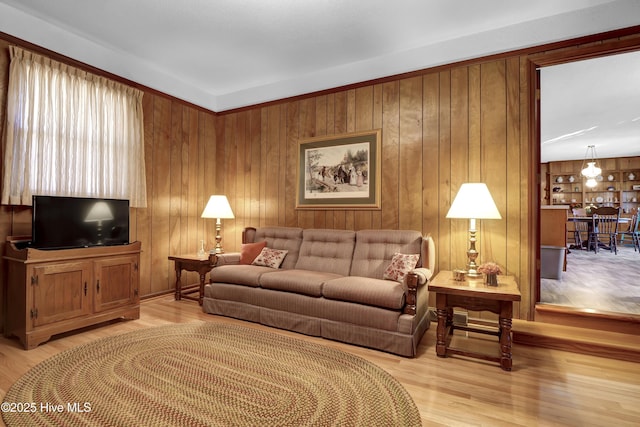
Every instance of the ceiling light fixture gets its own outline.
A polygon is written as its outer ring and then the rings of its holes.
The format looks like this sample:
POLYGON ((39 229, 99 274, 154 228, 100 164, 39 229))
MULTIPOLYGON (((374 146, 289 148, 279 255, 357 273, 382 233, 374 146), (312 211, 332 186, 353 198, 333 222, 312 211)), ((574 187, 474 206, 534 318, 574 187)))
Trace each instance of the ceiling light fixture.
MULTIPOLYGON (((588 178, 595 178, 602 173, 602 169, 596 166, 596 158, 595 145, 590 145, 587 147, 587 151, 585 155, 585 160, 583 161, 583 168, 581 171, 582 175, 588 178), (587 166, 585 168, 584 165, 586 162, 587 166)), ((588 182, 586 186, 592 186, 588 182)))

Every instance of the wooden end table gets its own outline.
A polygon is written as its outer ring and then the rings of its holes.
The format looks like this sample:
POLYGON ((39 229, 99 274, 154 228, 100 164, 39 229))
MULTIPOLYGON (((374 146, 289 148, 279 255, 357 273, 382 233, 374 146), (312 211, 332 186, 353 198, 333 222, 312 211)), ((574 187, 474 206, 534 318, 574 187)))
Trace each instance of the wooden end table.
POLYGON ((436 293, 436 305, 438 322, 437 331, 436 353, 439 358, 454 354, 482 359, 499 363, 503 370, 508 371, 512 370, 512 342, 511 333, 513 310, 513 301, 521 301, 521 295, 513 276, 498 275, 498 286, 485 286, 483 278, 467 278, 463 281, 454 281, 452 271, 440 271, 428 285, 428 290, 436 293), (449 347, 451 338, 455 329, 499 336, 500 356, 495 356, 449 347), (457 325, 453 323, 453 310, 454 306, 474 311, 489 311, 499 315, 498 331, 477 328, 464 325, 457 325))
POLYGON ((187 254, 189 255, 169 256, 169 260, 174 261, 176 274, 175 293, 175 300, 187 299, 197 301, 201 306, 203 301, 205 278, 207 273, 211 271, 217 262, 217 256, 214 254, 199 255, 195 254, 187 254), (200 277, 199 284, 193 285, 182 289, 181 276, 182 270, 189 271, 193 271, 198 273, 200 277), (190 294, 198 292, 197 297, 190 294))

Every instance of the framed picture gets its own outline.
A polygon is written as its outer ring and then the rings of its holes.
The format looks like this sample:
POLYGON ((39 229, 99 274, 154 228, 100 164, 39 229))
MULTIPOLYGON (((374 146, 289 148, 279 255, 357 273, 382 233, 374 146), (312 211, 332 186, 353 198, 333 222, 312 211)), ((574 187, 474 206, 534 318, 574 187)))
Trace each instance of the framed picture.
POLYGON ((299 145, 297 179, 296 209, 380 209, 380 183, 381 129, 370 131, 326 137, 319 137, 301 140, 299 145))

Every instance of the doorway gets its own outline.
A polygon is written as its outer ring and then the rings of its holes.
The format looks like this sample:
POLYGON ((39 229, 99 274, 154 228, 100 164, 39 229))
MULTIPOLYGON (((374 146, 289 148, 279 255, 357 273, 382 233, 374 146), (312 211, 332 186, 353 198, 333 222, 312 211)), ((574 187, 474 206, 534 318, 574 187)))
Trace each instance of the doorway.
MULTIPOLYGON (((638 203, 628 203, 620 189, 608 199, 585 192, 578 186, 570 185, 571 191, 558 197, 551 194, 556 186, 558 191, 563 191, 563 186, 548 181, 549 163, 556 162, 575 163, 566 167, 566 178, 580 179, 579 171, 588 145, 596 145, 599 159, 613 159, 613 165, 620 158, 640 157, 640 142, 636 139, 640 132, 640 86, 636 76, 640 74, 640 52, 637 45, 622 49, 591 49, 586 56, 583 51, 579 57, 550 56, 534 62, 537 79, 537 139, 539 154, 538 170, 542 183, 538 200, 538 214, 542 206, 565 203, 569 209, 589 203, 607 203, 618 206, 629 216, 638 209, 638 203)), ((560 279, 537 278, 537 303, 565 308, 571 311, 590 312, 615 316, 640 315, 640 291, 629 278, 640 277, 640 254, 630 246, 622 246, 619 254, 607 253, 594 254, 587 251, 571 251, 567 255, 567 270, 563 271, 560 279)), ((615 180, 623 181, 619 169, 615 180)), ((608 189, 605 175, 602 186, 608 189)), ((611 182, 610 187, 623 185, 611 182)))

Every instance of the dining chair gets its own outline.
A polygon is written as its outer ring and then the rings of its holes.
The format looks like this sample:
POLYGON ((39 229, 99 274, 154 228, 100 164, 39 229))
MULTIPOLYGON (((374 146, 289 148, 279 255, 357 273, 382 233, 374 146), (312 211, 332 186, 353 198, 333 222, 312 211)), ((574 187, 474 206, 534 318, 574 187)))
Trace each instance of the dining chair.
POLYGON ((640 219, 638 212, 632 215, 630 222, 628 230, 619 232, 620 236, 620 243, 622 244, 626 236, 630 236, 634 250, 640 252, 640 227, 639 229, 640 219))
MULTIPOLYGON (((589 231, 591 226, 590 222, 582 220, 572 220, 574 243, 571 248, 573 249, 588 250, 588 244, 589 231)), ((586 208, 573 208, 572 211, 573 217, 579 217, 583 218, 587 217, 586 208)))
POLYGON ((589 250, 593 249, 598 254, 600 247, 608 249, 617 255, 617 244, 618 224, 620 211, 619 207, 599 207, 592 210, 592 222, 588 245, 589 250), (607 243, 601 241, 601 238, 609 239, 607 243))
POLYGON ((577 249, 581 249, 588 250, 588 245, 589 231, 591 224, 586 221, 573 221, 574 233, 574 247, 577 249))

